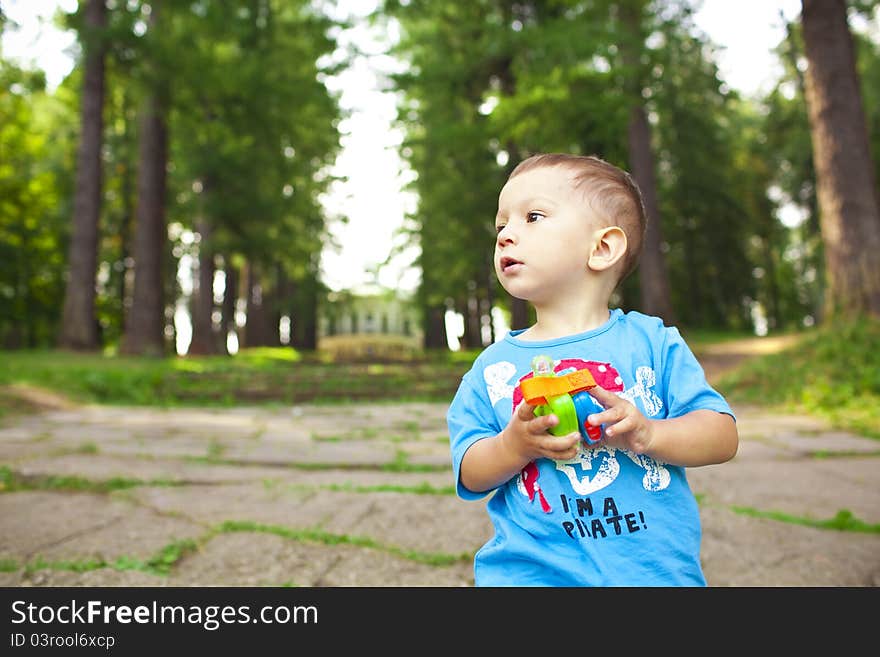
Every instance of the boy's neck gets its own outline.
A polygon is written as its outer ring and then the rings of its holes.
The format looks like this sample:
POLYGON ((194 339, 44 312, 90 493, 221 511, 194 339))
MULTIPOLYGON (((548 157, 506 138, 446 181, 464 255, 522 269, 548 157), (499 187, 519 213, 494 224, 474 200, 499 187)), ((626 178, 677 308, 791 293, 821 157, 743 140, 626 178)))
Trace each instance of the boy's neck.
POLYGON ((610 317, 609 309, 606 305, 601 307, 589 308, 582 308, 575 312, 570 309, 558 312, 551 308, 536 308, 537 321, 517 337, 527 341, 539 341, 555 339, 586 332, 600 327, 606 323, 610 317))

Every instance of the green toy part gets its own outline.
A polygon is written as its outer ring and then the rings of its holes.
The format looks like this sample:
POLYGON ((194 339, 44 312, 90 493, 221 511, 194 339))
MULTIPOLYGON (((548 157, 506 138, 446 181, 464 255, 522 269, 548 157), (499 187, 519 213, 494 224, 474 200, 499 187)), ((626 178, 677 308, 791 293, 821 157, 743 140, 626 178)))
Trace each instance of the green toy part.
POLYGON ((550 433, 557 436, 562 436, 570 433, 579 431, 578 420, 576 411, 571 395, 565 394, 549 398, 547 405, 543 405, 537 406, 534 410, 535 416, 543 416, 551 414, 555 414, 559 421, 557 425, 549 429, 550 433))
MULTIPOLYGON (((585 390, 595 385, 591 375, 585 371, 588 383, 585 388, 583 380, 579 380, 572 388, 574 394, 565 393, 554 395, 547 394, 554 386, 538 386, 536 381, 530 388, 543 389, 543 397, 537 393, 534 398, 543 398, 548 403, 535 405, 534 416, 543 416, 554 414, 558 419, 558 424, 548 430, 552 435, 563 436, 572 433, 580 433, 585 443, 591 446, 598 443, 602 436, 602 428, 587 423, 586 418, 592 405, 585 390)), ((553 359, 545 355, 538 355, 531 361, 533 379, 544 377, 556 377, 553 359)), ((525 393, 526 381, 521 384, 525 393)))
MULTIPOLYGON (((561 436, 578 431, 578 419, 571 396, 567 393, 547 398, 547 403, 535 407, 534 416, 544 416, 555 413, 559 421, 557 425, 549 429, 550 434, 561 436)), ((531 364, 534 377, 555 377, 553 358, 545 355, 540 355, 533 358, 531 364)))

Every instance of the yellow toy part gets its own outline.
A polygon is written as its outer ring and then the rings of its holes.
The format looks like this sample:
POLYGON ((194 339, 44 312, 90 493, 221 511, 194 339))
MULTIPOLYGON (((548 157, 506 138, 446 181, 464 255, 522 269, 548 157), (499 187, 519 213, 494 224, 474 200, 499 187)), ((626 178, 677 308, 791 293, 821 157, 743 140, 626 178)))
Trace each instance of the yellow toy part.
POLYGON ((521 391, 526 402, 533 406, 549 404, 548 399, 562 395, 571 394, 589 389, 597 385, 590 371, 585 369, 558 376, 535 376, 525 379, 520 382, 521 391))

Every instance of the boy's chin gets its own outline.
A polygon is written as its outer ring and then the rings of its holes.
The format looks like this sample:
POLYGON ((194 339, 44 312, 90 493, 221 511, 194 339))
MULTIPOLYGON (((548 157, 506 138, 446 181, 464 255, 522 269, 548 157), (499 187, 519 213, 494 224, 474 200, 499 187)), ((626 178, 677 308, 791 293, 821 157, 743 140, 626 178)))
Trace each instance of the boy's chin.
POLYGON ((511 296, 518 299, 525 300, 527 299, 522 295, 521 297, 522 289, 512 281, 506 280, 502 277, 499 277, 499 280, 503 289, 511 296))
POLYGON ((502 284, 502 286, 509 295, 514 298, 529 303, 532 301, 532 295, 526 290, 520 287, 513 285, 506 285, 502 284))

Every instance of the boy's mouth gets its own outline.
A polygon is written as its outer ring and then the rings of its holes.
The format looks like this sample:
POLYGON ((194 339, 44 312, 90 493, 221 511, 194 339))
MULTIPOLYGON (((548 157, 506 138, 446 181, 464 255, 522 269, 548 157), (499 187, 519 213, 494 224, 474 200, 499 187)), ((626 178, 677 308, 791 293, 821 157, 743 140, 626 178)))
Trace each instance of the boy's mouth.
POLYGON ((510 257, 505 256, 501 258, 500 263, 500 267, 503 273, 508 273, 514 271, 524 264, 522 262, 510 257))

